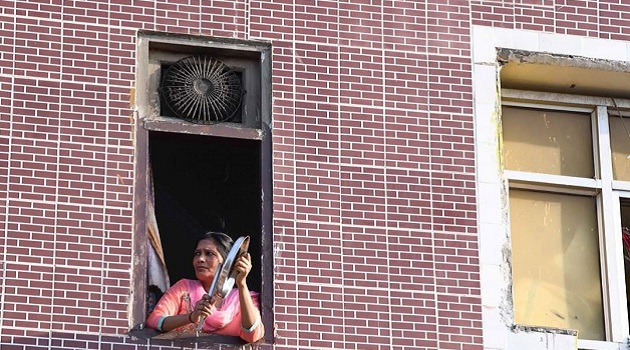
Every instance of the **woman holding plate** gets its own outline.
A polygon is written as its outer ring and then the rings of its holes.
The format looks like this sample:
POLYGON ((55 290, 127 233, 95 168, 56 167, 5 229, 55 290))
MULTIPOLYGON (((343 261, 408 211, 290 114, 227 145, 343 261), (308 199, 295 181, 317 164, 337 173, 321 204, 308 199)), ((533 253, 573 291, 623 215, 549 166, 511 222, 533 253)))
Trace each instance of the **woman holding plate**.
POLYGON ((250 253, 245 253, 236 258, 231 269, 236 273, 234 281, 237 288, 230 290, 223 299, 215 295, 214 299, 207 295, 210 289, 216 274, 220 273, 221 267, 226 260, 234 241, 224 233, 208 232, 197 241, 193 259, 193 265, 197 280, 182 279, 169 288, 152 311, 147 320, 147 326, 165 332, 175 329, 182 330, 196 330, 196 323, 203 320, 202 331, 208 333, 237 336, 249 343, 258 341, 264 334, 264 327, 261 321, 258 293, 249 291, 246 279, 252 267, 250 253))

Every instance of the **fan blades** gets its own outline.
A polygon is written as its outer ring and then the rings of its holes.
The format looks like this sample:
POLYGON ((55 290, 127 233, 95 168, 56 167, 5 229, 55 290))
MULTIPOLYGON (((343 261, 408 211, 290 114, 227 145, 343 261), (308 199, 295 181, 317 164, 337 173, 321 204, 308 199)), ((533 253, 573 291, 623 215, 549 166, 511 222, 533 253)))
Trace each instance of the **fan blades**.
POLYGON ((160 92, 167 105, 177 117, 184 119, 202 123, 212 123, 228 121, 239 109, 242 102, 243 92, 240 80, 237 74, 221 61, 209 56, 190 56, 176 62, 169 67, 163 76, 160 92))

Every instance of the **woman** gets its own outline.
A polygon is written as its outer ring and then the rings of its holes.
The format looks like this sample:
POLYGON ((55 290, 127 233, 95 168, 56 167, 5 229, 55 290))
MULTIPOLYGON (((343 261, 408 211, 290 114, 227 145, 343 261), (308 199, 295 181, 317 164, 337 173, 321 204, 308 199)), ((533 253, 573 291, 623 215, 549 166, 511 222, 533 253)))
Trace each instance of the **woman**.
POLYGON ((224 299, 210 300, 205 296, 209 290, 215 273, 219 273, 218 268, 226 258, 233 243, 230 237, 222 233, 208 232, 198 240, 194 254, 193 263, 197 280, 182 279, 167 290, 147 319, 147 326, 164 332, 180 328, 194 330, 202 317, 206 317, 203 325, 202 332, 238 336, 248 342, 254 342, 262 338, 264 334, 264 327, 262 323, 259 308, 258 294, 249 291, 246 281, 247 276, 251 270, 251 257, 249 253, 243 255, 235 261, 233 267, 237 273, 235 280, 236 288, 229 292, 224 299))

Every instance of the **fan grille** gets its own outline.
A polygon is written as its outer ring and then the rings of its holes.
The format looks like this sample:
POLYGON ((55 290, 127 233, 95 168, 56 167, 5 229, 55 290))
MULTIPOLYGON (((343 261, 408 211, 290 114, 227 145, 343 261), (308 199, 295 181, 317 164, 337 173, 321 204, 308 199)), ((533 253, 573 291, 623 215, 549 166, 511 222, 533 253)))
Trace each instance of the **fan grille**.
POLYGON ((240 80, 237 74, 221 61, 209 56, 190 56, 176 62, 167 69, 163 77, 160 91, 163 99, 174 114, 179 118, 202 123, 212 123, 228 121, 239 109, 242 102, 243 92, 240 80))

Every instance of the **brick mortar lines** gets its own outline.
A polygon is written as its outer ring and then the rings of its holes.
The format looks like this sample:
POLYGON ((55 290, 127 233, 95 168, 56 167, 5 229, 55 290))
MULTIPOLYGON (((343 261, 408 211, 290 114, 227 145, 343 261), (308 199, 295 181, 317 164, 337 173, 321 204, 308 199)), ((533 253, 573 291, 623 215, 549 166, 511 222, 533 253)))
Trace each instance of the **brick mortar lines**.
MULTIPOLYGON (((110 76, 110 59, 106 63, 108 74, 106 79, 107 83, 105 90, 106 95, 105 104, 105 152, 104 165, 105 181, 103 189, 103 209, 102 214, 103 216, 101 245, 103 250, 102 254, 103 264, 104 267, 101 276, 101 293, 100 298, 101 305, 105 306, 103 295, 106 295, 106 283, 104 282, 109 271, 106 267, 107 265, 105 257, 109 247, 105 246, 105 240, 110 238, 106 228, 107 222, 107 210, 108 168, 110 152, 106 151, 110 144, 110 137, 109 133, 110 129, 109 117, 110 109, 110 95, 111 91, 110 76)), ((98 344, 102 344, 103 330, 105 323, 105 319, 103 315, 104 306, 99 309, 98 344)), ((136 303, 129 303, 127 307, 127 320, 129 316, 132 313, 130 309, 136 303)), ((107 42, 111 43, 111 26, 107 34, 107 42)), ((108 45, 106 50, 108 58, 110 56, 111 44, 108 45)), ((108 19, 108 25, 111 24, 111 16, 108 19)), ((132 178, 136 178, 132 170, 131 174, 132 178)), ((131 138, 135 138, 134 134, 131 138)))
MULTIPOLYGON (((61 27, 65 24, 70 24, 87 26, 102 27, 106 27, 111 29, 128 30, 141 29, 139 28, 131 28, 127 26, 105 25, 102 24, 85 22, 73 20, 65 20, 61 19, 33 17, 20 15, 13 15, 12 17, 15 19, 21 19, 29 21, 37 20, 41 20, 52 23, 59 22, 61 27)), ((65 7, 64 5, 61 12, 62 14, 65 7)))
MULTIPOLYGON (((76 268, 80 270, 95 271, 99 271, 104 270, 112 272, 128 272, 127 269, 104 268, 96 267, 82 266, 78 267, 76 265, 60 264, 52 264, 62 268, 76 268)), ((22 262, 11 262, 11 264, 21 266, 45 267, 51 267, 51 264, 38 263, 22 262)))
MULTIPOLYGON (((13 75, 4 74, 0 74, 0 77, 22 79, 26 79, 31 80, 37 82, 42 81, 64 83, 70 83, 84 85, 102 86, 103 85, 96 82, 77 82, 73 80, 65 79, 60 79, 37 77, 33 77, 26 75, 19 75, 11 74, 13 75)), ((123 85, 119 85, 107 83, 109 84, 105 84, 109 87, 112 86, 118 87, 129 88, 133 86, 132 84, 123 85)), ((131 80, 130 83, 134 83, 131 80)), ((119 81, 124 81, 123 79, 119 81)), ((128 148, 133 148, 132 146, 128 148)))
MULTIPOLYGON (((425 294, 431 294, 445 296, 449 296, 471 298, 481 298, 476 295, 463 295, 460 293, 455 293, 431 291, 418 291, 425 294)), ((326 283, 306 282, 296 282, 300 285, 306 286, 323 287, 338 288, 340 284, 335 284, 331 283, 327 284, 326 283)), ((388 291, 401 292, 410 293, 410 289, 404 288, 378 287, 374 286, 369 288, 370 290, 379 291, 388 291)), ((361 289, 365 287, 359 286, 353 286, 350 288, 361 289)), ((363 281, 363 279, 349 279, 352 280, 363 281)), ((345 304, 342 300, 341 305, 345 304)), ((375 319, 369 318, 370 321, 375 319)), ((476 266, 476 264, 469 264, 472 265, 476 266)), ((416 289, 414 292, 418 292, 416 289)), ((391 314, 391 310, 389 313, 391 314)), ((343 269, 342 272, 343 275, 343 269)), ((473 304, 470 305, 473 306, 473 304)))
MULTIPOLYGON (((11 150, 13 142, 13 138, 11 136, 13 133, 13 121, 12 114, 13 116, 15 91, 12 87, 10 94, 10 98, 11 104, 9 109, 8 150, 7 160, 9 165, 11 162, 11 150)), ((10 181, 8 181, 11 176, 11 167, 7 167, 7 183, 5 194, 6 200, 4 210, 5 214, 4 227, 5 227, 4 234, 5 242, 8 238, 7 231, 9 214, 8 216, 10 185, 10 181)), ((5 301, 6 287, 4 284, 0 288, 0 335, 4 333, 2 331, 4 323, 4 312, 6 308, 4 306, 5 301)), ((0 255, 0 260, 3 278, 4 279, 6 272, 6 258, 7 256, 6 249, 2 249, 2 255, 0 255)), ((13 35, 12 50, 11 52, 12 56, 15 54, 16 18, 13 16, 13 35)), ((14 86, 15 81, 15 77, 11 75, 10 80, 11 86, 14 86)), ((15 68, 15 60, 12 60, 11 67, 11 72, 13 72, 15 68)), ((14 11, 15 9, 15 2, 14 4, 14 11)))
MULTIPOLYGON (((200 34, 202 31, 202 23, 201 16, 203 12, 203 9, 202 0, 199 0, 198 5, 198 12, 199 18, 197 30, 200 34)), ((235 0, 235 2, 238 2, 240 0, 235 0)))
MULTIPOLYGON (((558 23, 558 18, 559 10, 568 6, 570 5, 562 5, 558 7, 554 4, 551 6, 553 13, 553 31, 554 33, 558 33, 560 32, 558 26, 557 21, 558 23)), ((594 1, 596 5, 596 14, 597 12, 596 19, 597 17, 596 29, 597 33, 601 34, 600 25, 601 21, 600 12, 600 1, 598 0, 586 0, 586 1, 588 5, 588 2, 594 1)), ((579 8, 583 8, 585 7, 579 6, 579 8)), ((586 8, 589 8, 587 4, 586 8)), ((565 29, 566 31, 566 28, 562 28, 565 29)))
MULTIPOLYGON (((444 170, 427 169, 408 167, 397 166, 381 165, 372 165, 366 166, 362 165, 358 165, 354 167, 365 169, 385 169, 411 171, 417 171, 429 174, 436 173, 443 174, 444 170)), ((469 175, 474 176, 474 173, 469 172, 465 171, 449 171, 449 173, 454 174, 469 175)), ((301 161, 301 163, 318 164, 330 164, 326 162, 320 162, 312 161, 308 162, 306 161, 301 161)), ((312 153, 302 152, 296 152, 293 154, 300 155, 309 155, 312 153)), ((460 158, 454 158, 457 159, 470 159, 468 158, 462 157, 460 158)), ((304 221, 310 221, 308 220, 301 220, 304 221)), ((442 180, 444 178, 439 178, 442 180)), ((114 208, 119 208, 118 206, 114 208)))
MULTIPOLYGON (((80 209, 83 208, 114 209, 131 210, 133 209, 129 207, 113 206, 102 205, 90 204, 80 204, 68 202, 62 202, 64 203, 58 202, 66 206, 77 207, 80 209)), ((20 199, 14 198, 13 200, 25 202, 41 204, 50 204, 55 205, 56 203, 48 201, 43 200, 29 199, 20 199)), ((43 179, 49 179, 44 177, 40 177, 43 179)), ((119 202, 123 202, 120 199, 119 202)), ((39 178, 38 176, 34 178, 39 178)), ((72 143, 75 144, 77 143, 72 143)))
MULTIPOLYGON (((48 340, 49 344, 52 344, 52 333, 54 314, 55 316, 54 310, 56 305, 55 300, 57 299, 55 295, 56 290, 55 285, 58 265, 56 261, 57 257, 57 241, 58 231, 57 233, 59 217, 58 212, 59 182, 60 166, 57 166, 55 170, 56 176, 55 189, 54 193, 55 203, 51 203, 54 205, 56 215, 54 220, 55 232, 53 239, 53 251, 52 270, 53 280, 51 285, 52 293, 51 298, 50 329, 48 335, 48 340)), ((59 125, 57 131, 57 164, 60 164, 60 150, 61 128, 61 94, 63 81, 59 78, 59 104, 58 121, 59 125)), ((61 47, 63 47, 64 35, 64 12, 65 6, 61 6, 60 16, 61 20, 59 25, 60 31, 60 41, 61 47)), ((63 58, 65 51, 61 49, 60 54, 60 62, 63 62, 63 58)), ((63 65, 60 65, 59 70, 59 75, 63 76, 63 65)))
MULTIPOLYGON (((292 96, 293 100, 291 105, 293 113, 292 134, 292 167, 293 185, 292 192, 297 194, 297 164, 295 155, 296 153, 296 126, 295 115, 297 107, 297 102, 295 98, 297 94, 297 66, 299 57, 297 55, 297 44, 293 39, 291 46, 291 52, 293 57, 292 64, 292 96)), ((295 309, 296 316, 295 331, 296 337, 294 346, 299 347, 300 331, 299 323, 300 315, 299 300, 298 295, 299 295, 298 270, 297 261, 294 264, 295 288, 295 309)), ((297 216, 295 210, 297 207, 297 196, 292 196, 293 201, 292 206, 294 208, 293 215, 293 225, 294 257, 297 260, 298 228, 297 216)), ((296 34, 296 17, 295 4, 293 4, 292 19, 292 29, 291 38, 294 39, 296 34)), ((273 71, 271 73, 273 76, 273 71)))
MULTIPOLYGON (((461 235, 463 236, 478 237, 479 235, 478 233, 474 233, 462 231, 460 232, 455 232, 447 230, 442 230, 434 229, 428 230, 419 228, 415 229, 399 228, 395 228, 398 230, 403 230, 415 232, 429 232, 433 234, 461 235)), ((389 227, 385 226, 364 225, 356 224, 344 224, 344 227, 367 228, 367 229, 380 228, 385 229, 389 227)), ((294 219, 295 221, 301 223, 320 224, 324 224, 328 225, 332 223, 315 220, 294 219)))
MULTIPOLYGON (((384 110, 390 111, 413 112, 428 112, 431 110, 425 106, 418 106, 418 108, 407 108, 403 107, 387 106, 384 110)), ((364 104, 338 102, 334 103, 340 107, 361 108, 367 108, 371 109, 382 108, 384 107, 368 106, 364 104)), ((305 102, 301 99, 289 98, 282 98, 283 101, 300 102, 305 102)), ((457 101, 465 101, 467 100, 462 98, 458 99, 452 99, 452 98, 448 100, 457 101)), ((457 130, 469 130, 462 126, 461 128, 451 128, 457 130)), ((323 102, 312 102, 313 105, 323 102)), ((437 55, 432 55, 433 58, 437 55)), ((349 91, 348 89, 343 91, 349 91)), ((315 108, 312 109, 315 110, 315 108)))
MULTIPOLYGON (((343 255, 344 246, 343 226, 340 219, 338 227, 339 229, 340 248, 341 278, 341 283, 345 285, 345 270, 343 267, 345 264, 344 253, 343 255)), ((337 99, 338 101, 341 94, 341 84, 339 84, 341 77, 341 47, 338 45, 332 45, 336 48, 337 66, 336 65, 337 73, 337 99)), ((336 126, 339 133, 337 137, 338 142, 341 143, 341 135, 342 121, 341 117, 342 109, 342 105, 338 103, 336 111, 338 117, 336 126)), ((339 159, 336 170, 339 174, 337 185, 341 190, 342 186, 341 165, 341 148, 337 148, 337 159, 339 159)), ((342 335, 342 340, 343 344, 346 344, 346 324, 345 317, 342 317, 341 323, 342 335)), ((342 310, 346 309, 345 297, 343 293, 343 287, 340 304, 341 302, 342 310)), ((338 202, 341 203, 342 198, 342 194, 340 189, 338 198, 338 202)), ((339 1, 336 4, 336 13, 340 12, 339 1)), ((336 28, 339 28, 339 16, 337 16, 336 28)))
MULTIPOLYGON (((342 48, 363 49, 372 51, 377 50, 383 50, 383 48, 366 47, 362 46, 354 45, 313 42, 309 41, 297 40, 292 42, 299 44, 312 45, 326 47, 324 46, 342 48)), ((471 58, 469 54, 449 54, 445 53, 433 52, 429 53, 427 48, 443 48, 439 46, 434 46, 426 44, 427 45, 411 45, 419 49, 423 49, 426 54, 434 57, 438 56, 449 57, 463 58, 467 59, 471 58)), ((388 48, 384 50, 387 52, 400 53, 404 53, 417 54, 419 51, 411 51, 408 49, 402 49, 388 48)), ((370 41, 359 41, 365 43, 374 43, 376 42, 370 41)), ((258 37, 256 39, 265 40, 265 37, 258 37)), ((281 40, 283 43, 289 40, 281 40)), ((343 103, 339 104, 347 105, 343 103)))
MULTIPOLYGON (((386 133, 387 127, 386 120, 387 90, 387 80, 386 75, 387 69, 386 62, 387 52, 384 32, 385 24, 385 9, 382 1, 380 5, 381 27, 381 63, 382 79, 381 77, 382 89, 382 130, 384 130, 383 137, 383 158, 386 159, 387 140, 386 133)), ((388 329, 389 347, 393 346, 394 342, 393 337, 392 314, 391 299, 392 301, 391 283, 392 283, 390 274, 391 268, 389 253, 390 253, 389 242, 389 229, 385 228, 386 235, 385 244, 385 249, 387 253, 387 293, 387 297, 388 329)), ((384 191, 384 197, 385 203, 388 203, 388 182, 384 181, 383 187, 384 191)), ((387 177, 387 161, 383 168, 383 176, 387 177)), ((384 217, 385 222, 388 222, 389 211, 385 210, 384 217)))
MULTIPOLYGON (((431 246, 432 261, 433 283, 434 289, 432 293, 433 297, 435 317, 435 327, 437 334, 440 334, 440 305, 438 297, 440 293, 438 291, 439 287, 438 283, 438 279, 436 271, 436 250, 435 248, 436 234, 434 230, 435 224, 434 207, 434 175, 433 177, 434 172, 428 172, 429 180, 429 188, 430 196, 429 207, 431 215, 430 216, 431 246)), ((433 105, 431 102, 433 98, 429 93, 427 96, 427 104, 428 134, 433 135, 434 123, 432 123, 432 116, 435 111, 428 107, 433 105)), ((428 149, 429 165, 434 164, 433 159, 434 160, 432 142, 428 142, 428 149)), ((429 57, 435 56, 427 54, 427 59, 426 63, 428 76, 432 76, 432 72, 429 57)), ((435 340, 435 344, 439 348, 442 341, 438 336, 435 340)), ((433 12, 439 10, 439 5, 433 5, 430 9, 433 12)), ((431 91, 431 84, 429 80, 427 83, 427 89, 431 91)), ((469 6, 468 4, 470 12, 470 3, 469 6)))
POLYGON ((251 1, 249 0, 245 0, 245 16, 244 14, 245 18, 244 17, 245 25, 244 23, 245 28, 244 30, 245 40, 250 40, 251 36, 250 27, 251 5, 251 1))
MULTIPOLYGON (((318 48, 325 47, 331 48, 329 51, 340 57, 339 49, 340 45, 325 43, 316 43, 297 40, 292 40, 293 59, 293 80, 296 81, 296 68, 298 64, 302 64, 300 58, 297 53, 297 45, 305 45, 314 46, 318 48)), ((305 282, 300 282, 295 285, 324 287, 339 288, 340 284, 324 284, 305 282)), ((296 108, 296 102, 303 102, 303 100, 299 100, 294 97, 297 95, 297 88, 295 83, 293 86, 293 98, 284 100, 291 101, 294 112, 296 108)), ((343 343, 346 344, 345 318, 341 318, 341 334, 343 343)), ((343 226, 339 222, 340 248, 343 252, 343 226)), ((294 219, 296 229, 299 223, 313 223, 319 224, 323 223, 310 220, 304 220, 294 219)), ((341 61, 339 58, 337 61, 337 81, 340 81, 341 61)), ((340 302, 342 306, 342 310, 345 310, 345 301, 342 288, 342 294, 340 302)), ((342 104, 337 103, 336 113, 340 116, 342 104)), ((337 127, 340 131, 342 119, 337 117, 337 127)), ((345 270, 341 268, 341 280, 345 281, 345 270)), ((295 141, 293 147, 293 155, 297 155, 302 153, 297 152, 295 146, 295 141)), ((306 346, 300 346, 300 348, 311 349, 320 349, 316 347, 306 346)), ((293 134, 293 140, 296 140, 295 127, 296 123, 294 121, 293 134)), ((344 256, 342 253, 340 264, 344 266, 344 256)), ((295 33, 295 12, 294 10, 293 33, 295 33)), ((296 341, 300 340, 300 332, 299 327, 297 332, 298 336, 296 341)), ((341 176, 336 184, 341 188, 341 176)), ((340 88, 337 86, 337 96, 340 96, 340 88)), ((294 160, 294 174, 296 174, 296 163, 294 160)), ((341 192, 339 194, 338 202, 341 202, 341 192)), ((337 171, 340 171, 340 164, 337 164, 337 171)), ((297 263, 294 275, 297 276, 297 263)), ((295 293, 299 292, 299 288, 297 288, 295 293)), ((296 305, 300 304, 296 299, 296 305)), ((334 344, 338 342, 330 340, 334 344)), ((337 2, 337 12, 339 5, 337 2)), ((300 316, 298 311, 298 321, 300 316)), ((303 331, 308 333, 310 331, 303 331)), ((298 189, 294 187, 296 191, 298 189)))
MULTIPOLYGON (((435 248, 435 234, 434 227, 435 223, 433 213, 435 208, 433 198, 433 171, 428 172, 429 182, 428 186, 430 195, 429 206, 430 217, 429 224, 431 234, 430 237, 430 250, 432 259, 431 264, 431 269, 433 272, 432 280, 433 290, 430 294, 432 294, 434 306, 435 330, 438 331, 439 320, 438 316, 439 314, 437 286, 437 275, 435 272, 436 267, 435 248)), ((427 120, 427 130, 429 135, 431 135, 432 124, 431 119, 431 98, 430 94, 427 94, 427 104, 426 108, 427 120)), ((425 49, 426 59, 425 64, 427 68, 426 74, 430 77, 430 62, 429 57, 431 56, 428 52, 428 41, 427 39, 425 49)), ((428 142, 427 146, 428 150, 429 165, 432 165, 432 143, 428 142)), ((429 8, 425 6, 425 32, 428 33, 427 29, 426 20, 428 20, 428 14, 429 8)), ((435 344, 439 349, 439 339, 435 338, 435 344)), ((430 90, 430 83, 428 78, 426 88, 430 90)), ((433 167, 429 166, 429 170, 433 167)))

